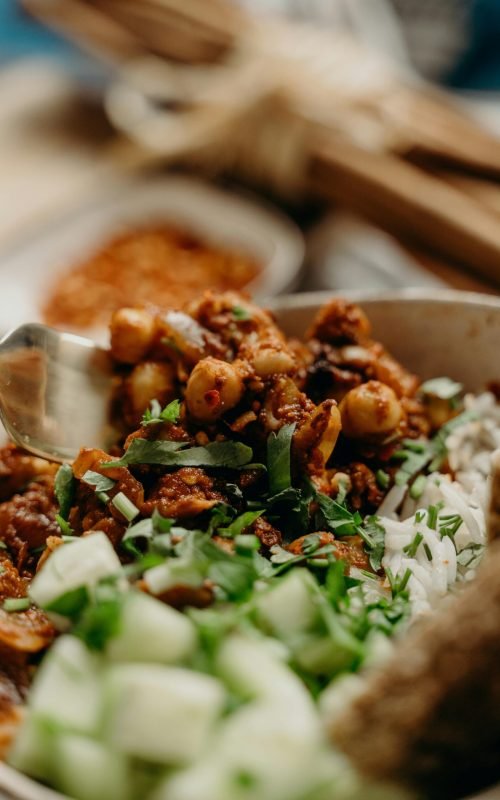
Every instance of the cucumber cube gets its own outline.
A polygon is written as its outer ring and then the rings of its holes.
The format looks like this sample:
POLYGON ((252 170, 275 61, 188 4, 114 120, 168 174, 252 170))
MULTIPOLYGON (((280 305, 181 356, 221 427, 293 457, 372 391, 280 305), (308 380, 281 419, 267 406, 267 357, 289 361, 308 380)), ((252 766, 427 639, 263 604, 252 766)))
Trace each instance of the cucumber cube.
POLYGON ((103 578, 120 573, 121 563, 108 537, 102 532, 97 532, 62 545, 52 553, 45 564, 32 581, 29 594, 33 602, 42 608, 46 608, 63 595, 85 586, 90 590, 103 578))
POLYGON ((215 723, 224 708, 225 693, 221 684, 215 678, 185 669, 155 665, 129 664, 111 667, 107 677, 107 690, 106 737, 111 747, 120 752, 155 763, 172 764, 187 762, 197 758, 206 745, 215 723))
POLYGON ((279 655, 274 641, 266 639, 259 640, 233 633, 222 644, 217 656, 216 665, 219 674, 234 692, 246 699, 257 698, 267 698, 271 701, 280 700, 301 705, 312 710, 313 704, 305 686, 279 655))
POLYGON ((315 580, 311 574, 305 570, 292 570, 283 579, 270 589, 257 596, 257 610, 259 622, 266 631, 286 641, 289 637, 313 628, 319 617, 318 610, 313 598, 315 580))
POLYGON ((109 642, 105 653, 111 660, 129 662, 178 663, 190 656, 196 649, 197 641, 196 630, 190 619, 178 611, 141 592, 130 592, 124 600, 120 621, 120 630, 109 642))
POLYGON ((97 731, 100 723, 101 706, 100 665, 98 657, 91 653, 78 638, 68 635, 58 638, 47 654, 37 672, 29 697, 29 706, 34 715, 54 722, 63 727, 76 732, 91 733, 97 731))
POLYGON ((127 800, 130 796, 130 778, 127 760, 123 755, 113 752, 100 742, 79 735, 61 735, 55 744, 54 761, 55 766, 53 782, 58 790, 76 800, 127 800))
POLYGON ((38 719, 28 712, 20 727, 7 757, 7 762, 14 768, 40 781, 49 782, 51 777, 51 768, 53 752, 53 744, 54 738, 52 733, 44 720, 38 719))

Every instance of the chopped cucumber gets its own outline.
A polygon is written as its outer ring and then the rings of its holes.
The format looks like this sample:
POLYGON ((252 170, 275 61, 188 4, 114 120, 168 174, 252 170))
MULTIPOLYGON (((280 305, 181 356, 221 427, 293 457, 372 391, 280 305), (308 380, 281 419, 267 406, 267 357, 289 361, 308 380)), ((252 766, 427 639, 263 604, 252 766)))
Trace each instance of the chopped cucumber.
POLYGON ((349 669, 359 662, 362 652, 361 644, 345 630, 335 636, 328 632, 324 635, 312 634, 307 634, 295 640, 292 647, 294 659, 299 667, 310 674, 332 676, 344 670, 349 669))
POLYGON ((259 622, 265 630, 285 640, 290 636, 309 630, 314 626, 318 619, 318 610, 313 598, 314 578, 307 570, 292 570, 283 579, 270 589, 257 596, 256 603, 259 622))
POLYGON ((47 608, 59 598, 81 587, 85 587, 90 590, 103 578, 119 574, 121 567, 120 561, 108 537, 102 532, 98 532, 76 539, 57 548, 50 556, 45 564, 32 581, 29 594, 33 602, 42 608, 47 608))
POLYGON ((119 633, 109 641, 105 654, 113 661, 176 663, 185 659, 195 651, 197 643, 195 627, 189 618, 172 608, 141 592, 130 592, 124 600, 120 621, 119 633))
POLYGON ((317 715, 287 702, 274 702, 269 698, 246 705, 223 720, 205 756, 197 762, 167 776, 154 793, 151 800, 257 800, 297 800, 304 797, 317 783, 316 769, 319 765, 319 753, 324 753, 325 747, 317 715))
POLYGON ((55 766, 53 779, 56 788, 75 800, 127 800, 130 796, 130 779, 129 768, 125 757, 112 751, 100 742, 79 735, 63 734, 57 738, 53 758, 55 766))
POLYGON ((8 753, 7 760, 12 767, 38 780, 49 782, 51 778, 51 772, 54 736, 50 726, 45 720, 36 718, 29 712, 25 717, 16 735, 13 745, 8 753))
POLYGON ((180 558, 151 568, 144 573, 144 580, 149 591, 154 595, 158 595, 177 585, 183 585, 195 587, 202 585, 204 578, 200 571, 190 564, 185 562, 180 558))
POLYGON ((155 763, 173 764, 189 761, 200 755, 210 736, 215 722, 223 710, 225 695, 222 685, 215 678, 185 669, 155 665, 142 665, 128 664, 111 667, 108 673, 107 684, 106 737, 113 749, 155 763))
POLYGON ((304 685, 278 654, 275 641, 265 639, 257 640, 237 634, 233 634, 224 640, 217 655, 216 668, 223 679, 235 693, 246 699, 255 698, 269 699, 270 701, 281 700, 313 709, 312 701, 304 685))
POLYGON ((29 697, 29 706, 34 715, 54 722, 72 731, 84 733, 92 733, 98 730, 101 710, 101 681, 98 657, 94 656, 78 638, 65 634, 57 640, 45 657, 37 672, 29 697))
POLYGON ((323 735, 317 714, 300 703, 274 702, 266 698, 241 708, 224 721, 217 746, 218 761, 223 765, 228 781, 232 781, 234 797, 240 776, 246 776, 246 797, 250 800, 261 800, 265 798, 276 800, 287 800, 299 797, 314 784, 317 755, 323 744, 323 735))

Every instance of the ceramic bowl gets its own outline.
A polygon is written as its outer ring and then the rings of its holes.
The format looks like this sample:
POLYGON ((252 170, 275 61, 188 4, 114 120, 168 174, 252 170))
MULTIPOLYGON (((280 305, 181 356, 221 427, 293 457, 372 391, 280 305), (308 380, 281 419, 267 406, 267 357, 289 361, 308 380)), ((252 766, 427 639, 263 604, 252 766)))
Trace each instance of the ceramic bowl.
MULTIPOLYGON (((381 340, 397 358, 424 378, 446 375, 462 382, 467 390, 481 390, 490 381, 500 379, 500 298, 453 291, 406 290, 389 295, 366 295, 361 292, 349 293, 349 297, 362 305, 373 323, 374 337, 381 340)), ((322 292, 286 296, 273 302, 273 307, 279 323, 288 334, 301 337, 318 308, 330 298, 333 294, 322 292)), ((63 800, 61 796, 20 775, 8 767, 0 764, 0 796, 13 800, 63 800)), ((500 788, 494 788, 474 800, 500 800, 500 788)))

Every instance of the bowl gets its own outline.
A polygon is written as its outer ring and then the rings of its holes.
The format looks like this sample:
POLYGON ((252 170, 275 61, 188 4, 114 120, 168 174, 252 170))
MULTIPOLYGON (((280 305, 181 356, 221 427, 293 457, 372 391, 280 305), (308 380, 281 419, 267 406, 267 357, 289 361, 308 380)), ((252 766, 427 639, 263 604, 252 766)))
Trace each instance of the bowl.
MULTIPOLYGON (((48 291, 60 275, 89 256, 122 231, 158 222, 173 223, 215 246, 241 252, 254 258, 261 266, 261 271, 247 289, 258 299, 280 295, 297 287, 304 256, 305 245, 302 233, 290 219, 272 206, 259 203, 250 195, 220 188, 198 179, 173 175, 143 176, 121 181, 84 207, 80 208, 12 250, 0 254, 0 333, 26 322, 41 321, 41 308, 48 291)), ((81 332, 102 341, 105 331, 100 328, 81 332)))
MULTIPOLYGON (((365 308, 373 324, 374 337, 381 340, 395 356, 424 378, 446 375, 462 382, 467 390, 481 390, 488 382, 500 379, 500 363, 498 356, 500 345, 500 298, 448 290, 432 290, 411 289, 395 293, 368 295, 362 292, 342 293, 365 308)), ((288 335, 302 336, 317 309, 333 296, 329 291, 286 296, 274 301, 272 307, 279 323, 288 335)), ((64 800, 60 795, 42 786, 0 763, 0 796, 13 800, 64 800)), ((493 788, 473 800, 500 800, 500 788, 493 788)))

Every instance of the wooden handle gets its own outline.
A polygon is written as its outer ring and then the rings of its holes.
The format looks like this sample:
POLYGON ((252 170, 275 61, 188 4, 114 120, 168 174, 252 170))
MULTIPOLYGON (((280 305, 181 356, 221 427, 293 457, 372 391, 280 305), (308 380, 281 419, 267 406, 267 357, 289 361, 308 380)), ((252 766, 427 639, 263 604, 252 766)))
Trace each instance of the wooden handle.
POLYGON ((372 152, 360 148, 346 139, 330 137, 329 141, 324 142, 315 147, 308 171, 308 186, 317 195, 352 209, 389 231, 420 242, 480 273, 500 287, 500 226, 496 215, 459 189, 388 153, 372 152))

